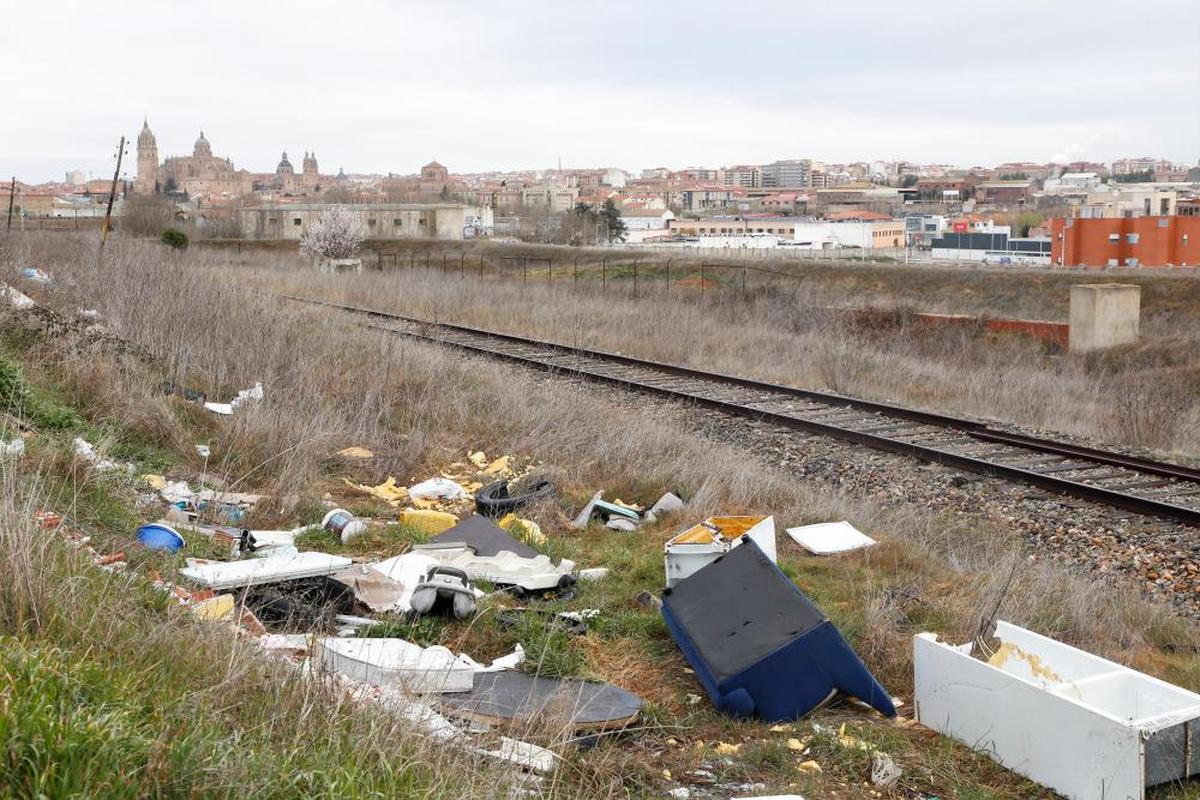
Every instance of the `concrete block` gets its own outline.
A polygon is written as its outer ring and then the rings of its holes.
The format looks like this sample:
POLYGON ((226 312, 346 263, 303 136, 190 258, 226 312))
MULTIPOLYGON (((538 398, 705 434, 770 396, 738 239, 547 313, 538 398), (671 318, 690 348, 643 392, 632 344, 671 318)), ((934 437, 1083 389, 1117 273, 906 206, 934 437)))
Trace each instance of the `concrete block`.
POLYGON ((1071 352, 1083 352, 1105 349, 1118 345, 1136 342, 1139 334, 1140 302, 1140 289, 1139 285, 1111 284, 1079 284, 1071 286, 1069 348, 1071 352))

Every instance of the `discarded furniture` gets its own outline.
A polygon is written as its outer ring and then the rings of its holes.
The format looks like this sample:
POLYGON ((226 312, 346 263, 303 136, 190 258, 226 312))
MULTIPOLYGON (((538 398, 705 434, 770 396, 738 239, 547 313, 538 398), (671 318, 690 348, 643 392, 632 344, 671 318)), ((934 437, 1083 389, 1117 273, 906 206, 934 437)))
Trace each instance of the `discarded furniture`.
POLYGON ((317 658, 324 667, 352 679, 380 686, 398 685, 409 691, 421 693, 438 692, 463 692, 472 689, 474 675, 479 665, 440 646, 423 647, 399 638, 326 638, 316 642, 315 649, 317 658))
POLYGON ((452 612, 453 616, 458 619, 466 619, 474 614, 476 606, 474 588, 465 571, 454 567, 439 565, 430 568, 425 577, 416 587, 410 600, 411 609, 419 615, 428 614, 438 608, 444 608, 452 612))
POLYGON ((227 562, 193 563, 179 571, 181 575, 208 588, 222 590, 330 574, 350 566, 352 561, 348 558, 317 552, 303 552, 299 553, 227 562))
POLYGON ((914 638, 915 715, 923 725, 979 749, 1003 765, 1074 800, 1143 799, 1147 787, 1200 774, 1200 696, 1144 674, 1001 620, 995 629, 1002 646, 987 662, 973 657, 973 644, 955 646, 939 641, 934 633, 921 633, 914 638))
POLYGON ((896 714, 890 697, 823 613, 784 575, 753 538, 749 539, 663 593, 662 613, 671 634, 718 709, 738 716, 756 715, 768 721, 792 720, 808 714, 841 692, 859 698, 887 716, 896 714))
POLYGON ((502 551, 493 556, 481 556, 468 546, 453 542, 432 542, 413 547, 413 553, 431 557, 441 564, 461 569, 474 581, 485 580, 497 585, 514 587, 518 596, 526 592, 536 592, 557 589, 567 589, 575 583, 573 572, 575 565, 571 560, 563 559, 556 564, 547 556, 541 554, 531 558, 524 558, 508 551, 502 551))
POLYGON ((753 540, 772 562, 776 559, 775 524, 772 516, 727 516, 709 518, 668 540, 664 545, 665 557, 666 587, 673 587, 742 542, 753 540))
POLYGON ((790 538, 807 551, 816 555, 826 555, 852 551, 876 545, 876 540, 859 531, 847 521, 840 521, 788 528, 786 532, 790 538))
POLYGON ((439 709, 451 716, 489 724, 512 721, 544 723, 547 716, 571 730, 609 730, 627 726, 637 717, 643 704, 640 697, 613 685, 579 680, 563 680, 511 671, 476 673, 471 691, 438 697, 439 709))

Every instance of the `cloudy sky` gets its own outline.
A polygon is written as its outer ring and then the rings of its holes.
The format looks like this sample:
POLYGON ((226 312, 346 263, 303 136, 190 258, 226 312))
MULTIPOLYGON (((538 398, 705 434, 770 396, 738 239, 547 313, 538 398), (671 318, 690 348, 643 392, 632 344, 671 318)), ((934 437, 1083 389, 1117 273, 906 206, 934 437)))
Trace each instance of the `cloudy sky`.
POLYGON ((855 3, 610 0, 604 3, 340 0, 336 2, 225 0, 61 0, 10 5, 0 21, 0 88, 5 112, 0 123, 0 175, 35 181, 60 178, 68 167, 111 174, 117 139, 137 135, 144 114, 157 136, 160 156, 188 153, 202 128, 219 154, 252 171, 272 171, 283 149, 298 163, 303 150, 315 150, 323 171, 409 173, 434 157, 456 171, 574 166, 671 167, 763 162, 803 156, 832 162, 894 158, 984 166, 1007 160, 1094 159, 1151 154, 1194 164, 1200 159, 1200 14, 1196 0, 1010 0, 1001 3, 859 0, 855 3))

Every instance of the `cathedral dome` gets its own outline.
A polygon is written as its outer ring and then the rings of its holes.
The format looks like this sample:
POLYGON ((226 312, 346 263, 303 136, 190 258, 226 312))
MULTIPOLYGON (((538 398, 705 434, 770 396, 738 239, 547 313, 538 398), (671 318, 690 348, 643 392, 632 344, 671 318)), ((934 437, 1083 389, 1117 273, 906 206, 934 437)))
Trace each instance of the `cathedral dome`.
POLYGON ((294 174, 294 168, 288 159, 286 151, 282 153, 282 158, 277 167, 276 172, 277 175, 286 174, 294 174))
POLYGON ((196 141, 194 147, 194 157, 211 157, 212 154, 211 147, 202 130, 199 137, 196 141))

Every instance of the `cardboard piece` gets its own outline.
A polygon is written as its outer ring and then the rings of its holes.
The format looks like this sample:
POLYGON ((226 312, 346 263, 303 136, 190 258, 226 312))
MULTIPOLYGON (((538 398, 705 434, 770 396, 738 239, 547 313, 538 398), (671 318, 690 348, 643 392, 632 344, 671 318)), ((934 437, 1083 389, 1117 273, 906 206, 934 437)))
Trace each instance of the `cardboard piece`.
POLYGON ((1002 765, 1075 800, 1143 799, 1147 787, 1200 774, 1200 695, 1003 621, 999 621, 995 632, 1002 645, 987 663, 971 656, 973 645, 954 646, 939 641, 932 632, 914 636, 915 716, 922 725, 981 749, 1002 765))
POLYGON ((662 612, 667 627, 717 709, 739 716, 756 715, 771 722, 797 719, 824 704, 840 692, 859 698, 890 718, 896 711, 887 691, 878 683, 832 623, 751 539, 729 551, 674 587, 664 590, 662 612))

